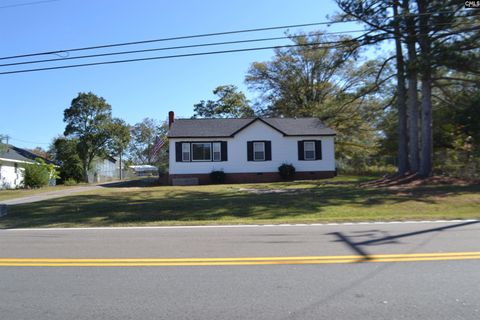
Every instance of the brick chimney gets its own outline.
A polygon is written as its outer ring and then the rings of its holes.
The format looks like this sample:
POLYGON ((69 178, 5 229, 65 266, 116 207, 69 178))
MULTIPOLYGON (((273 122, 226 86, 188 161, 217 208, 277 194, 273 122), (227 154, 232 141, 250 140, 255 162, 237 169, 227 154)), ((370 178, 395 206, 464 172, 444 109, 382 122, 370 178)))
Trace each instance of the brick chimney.
POLYGON ((173 111, 169 111, 168 115, 168 119, 169 129, 171 126, 174 122, 174 113, 173 111))

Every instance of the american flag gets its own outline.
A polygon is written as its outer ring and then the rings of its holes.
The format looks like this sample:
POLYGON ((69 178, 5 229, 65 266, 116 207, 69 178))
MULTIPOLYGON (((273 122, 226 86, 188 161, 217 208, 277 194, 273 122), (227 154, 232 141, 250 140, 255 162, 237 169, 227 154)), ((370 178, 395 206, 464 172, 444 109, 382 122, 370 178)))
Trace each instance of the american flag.
POLYGON ((152 154, 155 156, 157 156, 160 151, 165 144, 166 140, 166 138, 165 137, 161 138, 157 136, 155 142, 155 143, 152 150, 152 154))

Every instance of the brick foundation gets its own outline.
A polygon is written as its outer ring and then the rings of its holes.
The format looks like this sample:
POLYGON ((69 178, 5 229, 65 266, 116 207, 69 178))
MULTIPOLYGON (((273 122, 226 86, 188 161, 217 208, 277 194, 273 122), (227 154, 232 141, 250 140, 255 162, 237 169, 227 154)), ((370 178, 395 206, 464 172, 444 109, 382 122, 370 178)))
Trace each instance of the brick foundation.
MULTIPOLYGON (((265 172, 261 173, 225 173, 225 183, 231 184, 238 183, 256 183, 275 182, 286 181, 281 178, 278 172, 265 172)), ((314 180, 321 179, 332 178, 336 175, 336 171, 313 171, 311 172, 308 171, 304 172, 296 172, 293 180, 314 180)), ((172 179, 179 178, 198 178, 199 184, 211 184, 210 174, 173 174, 169 176, 169 184, 172 184, 172 179)))

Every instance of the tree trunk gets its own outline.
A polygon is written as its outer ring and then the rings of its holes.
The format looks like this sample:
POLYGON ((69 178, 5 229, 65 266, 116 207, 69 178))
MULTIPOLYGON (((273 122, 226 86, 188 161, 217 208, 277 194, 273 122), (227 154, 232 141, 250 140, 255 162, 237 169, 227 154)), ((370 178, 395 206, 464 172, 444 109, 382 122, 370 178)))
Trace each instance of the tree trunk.
POLYGON ((119 177, 121 181, 122 179, 122 155, 123 151, 121 149, 119 157, 120 164, 119 162, 119 177))
MULTIPOLYGON (((409 167, 411 172, 417 173, 419 164, 419 154, 418 156, 419 149, 418 126, 418 115, 417 76, 417 62, 415 30, 415 22, 413 17, 406 17, 407 40, 408 60, 407 71, 408 91, 407 106, 409 121, 409 167)), ((403 0, 403 10, 404 14, 409 13, 409 0, 403 0)))
POLYGON ((430 18, 427 14, 428 2, 427 0, 417 0, 419 16, 419 30, 418 41, 420 48, 421 63, 422 103, 421 109, 422 117, 422 127, 421 136, 422 140, 421 151, 420 168, 419 172, 422 177, 429 177, 432 173, 432 158, 433 148, 432 125, 432 107, 431 90, 432 85, 431 72, 432 74, 430 54, 431 48, 431 41, 429 35, 429 29, 428 22, 430 18))
MULTIPOLYGON (((407 133, 406 95, 404 68, 404 62, 401 41, 401 36, 399 22, 398 18, 395 18, 394 26, 395 38, 396 56, 397 78, 397 95, 398 117, 398 174, 403 176, 408 170, 408 156, 407 133)), ((393 7, 394 16, 398 17, 398 0, 394 0, 393 7)))
POLYGON ((88 169, 89 167, 88 162, 85 158, 82 162, 83 166, 83 174, 84 182, 89 183, 88 178, 88 169))

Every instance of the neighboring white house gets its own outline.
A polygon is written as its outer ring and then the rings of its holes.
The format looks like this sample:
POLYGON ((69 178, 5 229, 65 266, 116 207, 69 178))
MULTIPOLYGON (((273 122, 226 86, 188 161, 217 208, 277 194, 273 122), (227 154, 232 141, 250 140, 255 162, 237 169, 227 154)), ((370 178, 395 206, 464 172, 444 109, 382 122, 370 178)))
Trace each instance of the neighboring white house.
POLYGON ((231 183, 279 181, 278 167, 285 163, 293 165, 296 170, 295 179, 316 179, 333 177, 336 173, 335 162, 334 142, 335 132, 324 125, 317 118, 266 118, 232 119, 180 119, 174 120, 171 112, 169 119, 170 124, 169 139, 169 179, 171 183, 178 179, 198 179, 199 183, 205 184, 210 182, 210 172, 220 170, 225 172, 226 182, 231 183))
MULTIPOLYGON (((0 189, 15 189, 23 186, 24 176, 24 164, 32 164, 36 158, 42 158, 47 163, 53 163, 53 162, 32 153, 26 150, 9 145, 2 145, 4 150, 0 150, 0 189)), ((55 185, 55 179, 51 179, 50 185, 55 185)))

